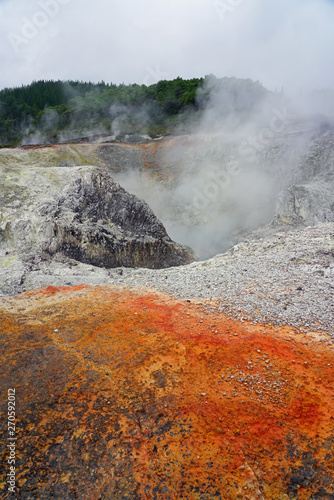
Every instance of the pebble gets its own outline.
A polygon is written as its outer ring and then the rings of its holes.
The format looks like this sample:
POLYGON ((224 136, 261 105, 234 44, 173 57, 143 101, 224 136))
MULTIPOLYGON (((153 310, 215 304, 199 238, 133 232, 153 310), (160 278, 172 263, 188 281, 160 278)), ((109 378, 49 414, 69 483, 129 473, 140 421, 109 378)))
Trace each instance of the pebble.
POLYGON ((111 278, 111 283, 131 287, 152 288, 175 297, 176 299, 195 300, 215 299, 217 305, 210 307, 203 305, 203 312, 224 313, 236 319, 252 320, 253 323, 270 323, 277 326, 289 325, 300 332, 323 331, 333 336, 334 312, 334 271, 325 276, 318 271, 327 269, 331 262, 334 249, 334 223, 323 223, 313 227, 281 233, 264 239, 249 239, 236 245, 228 251, 204 262, 199 262, 186 266, 174 267, 167 270, 136 269, 122 268, 122 274, 115 273, 111 278), (289 299, 289 307, 283 308, 289 299), (245 292, 252 290, 252 295, 245 292), (167 271, 169 279, 165 280, 167 271), (247 267, 247 273, 243 272, 247 267))

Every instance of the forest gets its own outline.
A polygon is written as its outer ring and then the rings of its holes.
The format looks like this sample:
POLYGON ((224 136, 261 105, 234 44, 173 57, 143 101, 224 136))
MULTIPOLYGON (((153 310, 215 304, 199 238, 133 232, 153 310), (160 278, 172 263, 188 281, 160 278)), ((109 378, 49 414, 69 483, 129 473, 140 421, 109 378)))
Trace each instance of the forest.
POLYGON ((196 122, 214 97, 219 92, 220 111, 223 116, 233 112, 244 113, 249 111, 269 93, 260 83, 247 79, 238 79, 234 77, 217 78, 210 74, 203 78, 162 80, 150 86, 134 84, 116 84, 101 82, 97 83, 74 81, 50 81, 42 80, 15 88, 6 88, 0 91, 0 145, 5 146, 10 145, 64 142, 98 134, 110 134, 113 140, 120 141, 127 135, 136 140, 136 134, 146 134, 153 139, 164 135, 181 131, 190 122, 196 122))

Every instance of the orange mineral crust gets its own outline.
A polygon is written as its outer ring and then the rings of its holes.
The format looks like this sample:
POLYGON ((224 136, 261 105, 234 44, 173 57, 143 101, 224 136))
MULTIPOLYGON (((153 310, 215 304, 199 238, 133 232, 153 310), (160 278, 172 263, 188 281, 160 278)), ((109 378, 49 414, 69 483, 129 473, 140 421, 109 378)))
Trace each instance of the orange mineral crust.
POLYGON ((334 498, 334 353, 328 337, 313 333, 299 334, 288 327, 282 328, 236 321, 216 312, 212 304, 176 301, 162 294, 109 287, 51 287, 0 300, 1 336, 1 379, 2 473, 0 487, 0 498, 11 498, 6 485, 7 394, 10 387, 16 389, 16 464, 17 498, 28 499, 187 499, 208 499, 325 500, 334 498))

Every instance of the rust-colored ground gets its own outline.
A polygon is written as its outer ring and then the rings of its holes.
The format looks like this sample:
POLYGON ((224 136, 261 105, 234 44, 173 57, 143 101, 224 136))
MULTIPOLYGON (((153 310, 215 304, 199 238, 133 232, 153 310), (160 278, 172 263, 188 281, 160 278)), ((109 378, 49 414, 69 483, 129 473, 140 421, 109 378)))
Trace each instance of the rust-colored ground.
POLYGON ((204 499, 293 499, 334 499, 334 459, 333 446, 334 424, 334 352, 328 342, 320 343, 316 334, 298 335, 290 329, 235 322, 219 313, 207 312, 205 303, 176 302, 163 295, 136 292, 110 287, 49 288, 0 300, 1 330, 1 375, 2 475, 0 498, 10 498, 6 484, 7 390, 16 387, 17 461, 17 498, 28 499, 204 499))

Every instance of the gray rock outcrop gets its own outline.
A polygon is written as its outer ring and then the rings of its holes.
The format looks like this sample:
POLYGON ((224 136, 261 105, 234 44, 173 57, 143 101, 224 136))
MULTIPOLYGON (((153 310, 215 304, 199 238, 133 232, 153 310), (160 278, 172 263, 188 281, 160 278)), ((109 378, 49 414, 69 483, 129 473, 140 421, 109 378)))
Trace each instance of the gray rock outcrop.
MULTIPOLYGON (((291 170, 295 171, 293 182, 284 189, 277 195, 275 205, 275 217, 271 224, 272 227, 289 228, 289 229, 309 226, 313 226, 319 223, 334 221, 334 133, 330 131, 318 137, 313 138, 296 164, 291 166, 291 170)), ((261 232, 265 235, 265 230, 261 232)))
POLYGON ((334 222, 334 172, 316 176, 311 182, 289 186, 279 194, 276 201, 275 223, 280 224, 286 224, 296 226, 302 225, 305 226, 312 226, 322 222, 334 222))
POLYGON ((2 168, 0 174, 0 266, 2 270, 0 278, 0 289, 7 293, 19 291, 10 283, 24 284, 24 276, 28 266, 30 271, 40 267, 42 261, 51 261, 55 256, 70 259, 102 268, 131 267, 163 268, 191 263, 195 258, 191 249, 173 242, 169 237, 163 225, 157 218, 147 204, 124 190, 104 169, 90 166, 64 167, 26 167, 9 165, 2 168))
POLYGON ((285 232, 334 221, 334 132, 331 128, 324 132, 293 125, 262 144, 259 137, 249 135, 247 154, 240 147, 240 135, 218 134, 196 134, 143 144, 78 144, 28 149, 18 148, 0 151, 0 294, 12 294, 46 284, 103 284, 118 276, 127 267, 165 268, 194 261, 194 253, 187 247, 176 244, 167 235, 165 227, 175 240, 190 244, 203 259, 225 251, 236 243, 249 239, 270 238, 280 231, 285 232), (146 201, 160 220, 156 218, 147 205, 121 188, 114 178, 131 193, 146 201))

